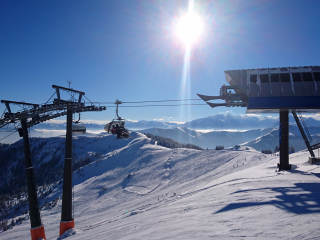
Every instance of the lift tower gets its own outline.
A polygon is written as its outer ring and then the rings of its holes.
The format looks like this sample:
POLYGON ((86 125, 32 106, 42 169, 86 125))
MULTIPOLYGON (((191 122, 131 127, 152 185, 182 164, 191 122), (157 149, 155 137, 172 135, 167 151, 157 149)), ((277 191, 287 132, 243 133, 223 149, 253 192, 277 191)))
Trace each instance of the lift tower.
MULTIPOLYGON (((7 111, 3 120, 10 118, 12 120, 5 122, 9 124, 19 120, 20 120, 21 126, 19 133, 20 137, 23 137, 23 141, 25 161, 25 166, 27 182, 28 199, 29 207, 29 212, 31 227, 30 231, 32 240, 37 240, 40 238, 46 239, 45 234, 44 226, 42 224, 40 213, 39 204, 37 196, 37 189, 35 181, 34 172, 31 156, 28 131, 27 119, 30 117, 28 113, 30 111, 36 111, 39 105, 30 103, 2 100, 1 103, 5 103, 7 111), (14 114, 11 110, 10 104, 14 104, 22 106, 26 110, 18 114, 19 118, 16 119, 14 114), (34 108, 27 110, 31 106, 34 108)), ((7 125, 4 121, 0 121, 3 125, 7 125)))
POLYGON ((313 164, 317 159, 312 151, 314 146, 310 146, 307 129, 300 112, 309 113, 314 113, 319 112, 320 106, 320 66, 306 66, 304 67, 263 68, 259 69, 227 70, 225 73, 226 80, 229 86, 224 85, 221 87, 219 96, 207 96, 199 94, 197 95, 211 107, 225 106, 226 107, 247 107, 247 113, 279 113, 280 121, 279 129, 280 161, 278 165, 279 170, 289 170, 291 167, 289 163, 289 154, 288 150, 289 134, 288 130, 289 118, 288 118, 290 110, 294 117, 308 149, 310 153, 309 163, 313 164), (221 99, 225 101, 221 103, 213 103, 208 101, 221 99), (300 119, 297 116, 296 112, 299 113, 300 119))
POLYGON ((60 236, 67 230, 75 227, 74 223, 72 201, 72 189, 73 185, 72 180, 72 165, 73 161, 72 156, 72 119, 73 113, 85 111, 101 111, 107 109, 104 107, 98 107, 93 105, 87 109, 81 101, 83 96, 85 95, 85 92, 80 91, 55 85, 51 86, 56 90, 56 94, 57 98, 52 102, 55 104, 63 104, 67 106, 67 117, 66 132, 65 155, 64 168, 63 183, 63 187, 62 208, 61 212, 60 233, 59 231, 60 236), (61 99, 61 90, 66 92, 70 94, 71 98, 69 100, 65 100, 61 99))
POLYGON ((15 101, 2 100, 0 101, 6 105, 6 110, 3 116, 0 117, 0 129, 10 124, 21 123, 21 127, 17 129, 21 137, 23 137, 27 182, 31 229, 31 240, 37 240, 41 238, 46 239, 43 224, 42 226, 34 175, 29 143, 28 128, 48 120, 67 115, 66 151, 65 155, 64 178, 62 209, 60 228, 60 236, 67 230, 74 227, 74 222, 72 210, 72 114, 91 111, 101 111, 106 110, 106 106, 98 106, 89 101, 89 103, 84 102, 82 98, 86 93, 79 91, 54 85, 52 86, 56 91, 57 98, 51 103, 47 103, 42 105, 15 101), (67 91, 72 97, 68 100, 61 100, 60 90, 67 91), (22 106, 22 111, 13 112, 10 106, 14 104, 17 105, 22 106))

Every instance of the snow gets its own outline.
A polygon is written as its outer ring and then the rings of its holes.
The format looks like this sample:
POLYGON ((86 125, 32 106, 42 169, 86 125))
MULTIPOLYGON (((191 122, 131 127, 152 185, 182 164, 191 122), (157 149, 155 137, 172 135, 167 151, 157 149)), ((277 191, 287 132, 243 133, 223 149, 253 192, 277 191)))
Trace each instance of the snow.
POLYGON ((202 133, 215 132, 246 132, 249 130, 245 130, 231 129, 222 129, 218 130, 214 129, 207 129, 201 130, 197 129, 199 130, 194 130, 194 131, 202 133))
MULTIPOLYGON (((270 239, 315 239, 320 237, 318 222, 320 210, 320 164, 310 165, 307 162, 309 156, 307 152, 298 152, 290 155, 291 171, 276 172, 276 166, 279 161, 279 157, 262 154, 250 147, 240 146, 219 151, 184 149, 169 149, 154 144, 141 133, 133 133, 133 138, 116 140, 114 136, 106 135, 97 139, 93 136, 86 138, 87 144, 98 144, 97 149, 111 145, 119 147, 111 152, 104 151, 99 161, 94 162, 74 173, 74 209, 75 229, 71 229, 59 238, 58 234, 61 215, 61 199, 56 207, 41 212, 47 239, 184 239, 206 239, 210 238, 223 239, 265 238, 270 239)), ((0 234, 0 239, 29 239, 30 222, 26 221, 20 225, 0 234)), ((61 184, 51 193, 52 197, 61 194, 61 184)))
POLYGON ((61 240, 74 235, 77 234, 82 233, 82 231, 74 228, 70 229, 65 232, 59 237, 58 236, 57 240, 61 240))

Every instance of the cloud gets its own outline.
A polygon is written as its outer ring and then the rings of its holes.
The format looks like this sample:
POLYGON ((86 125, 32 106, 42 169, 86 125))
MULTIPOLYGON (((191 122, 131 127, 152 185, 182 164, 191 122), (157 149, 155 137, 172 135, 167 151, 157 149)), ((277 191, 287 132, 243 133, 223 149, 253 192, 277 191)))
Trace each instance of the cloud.
POLYGON ((233 111, 231 110, 227 110, 229 111, 226 111, 218 113, 218 114, 222 114, 226 115, 229 114, 233 114, 233 111))
POLYGON ((175 121, 168 121, 166 122, 172 123, 181 124, 185 124, 187 122, 175 121))
POLYGON ((303 113, 303 117, 311 117, 315 119, 316 120, 320 120, 320 114, 317 113, 317 114, 308 115, 308 116, 304 114, 303 113))
POLYGON ((46 123, 55 123, 59 124, 67 122, 65 121, 67 120, 62 120, 52 119, 45 122, 46 123))
POLYGON ((139 122, 136 120, 127 119, 126 121, 135 122, 139 122))
POLYGON ((259 114, 254 114, 250 113, 252 114, 240 114, 240 116, 244 116, 255 117, 259 117, 257 118, 263 117, 259 114))

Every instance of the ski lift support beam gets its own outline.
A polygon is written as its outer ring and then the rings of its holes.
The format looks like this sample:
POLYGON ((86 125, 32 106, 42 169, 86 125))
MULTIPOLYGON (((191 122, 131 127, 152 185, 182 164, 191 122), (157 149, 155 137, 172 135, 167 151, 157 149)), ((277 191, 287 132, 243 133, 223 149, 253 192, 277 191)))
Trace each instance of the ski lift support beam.
MULTIPOLYGON (((27 124, 28 128, 38 124, 45 121, 66 115, 67 115, 67 109, 71 107, 74 113, 106 110, 106 106, 98 106, 92 105, 86 106, 82 103, 77 103, 68 101, 58 100, 54 100, 53 104, 37 105, 39 104, 28 104, 22 103, 28 105, 34 105, 34 108, 27 110, 29 109, 23 111, 14 113, 9 111, 4 114, 4 118, 0 118, 0 128, 1 128, 11 123, 15 123, 20 122, 23 118, 27 119, 27 124)), ((1 100, 2 103, 9 103, 14 101, 1 100)))
POLYGON ((300 121, 295 110, 292 110, 292 113, 299 129, 302 136, 307 147, 310 154, 312 158, 315 158, 315 155, 308 139, 305 133, 305 131, 304 131, 300 121))
POLYGON ((85 95, 85 92, 80 91, 69 88, 61 87, 63 86, 52 85, 52 88, 55 88, 57 96, 57 99, 60 100, 60 89, 71 92, 77 93, 79 94, 78 103, 80 103, 83 95, 85 95))
POLYGON ((39 106, 38 104, 28 103, 23 102, 11 101, 5 100, 1 100, 1 103, 4 103, 6 106, 8 112, 11 113, 12 113, 11 110, 9 103, 10 104, 25 105, 29 106, 30 105, 34 107, 35 108, 39 106))

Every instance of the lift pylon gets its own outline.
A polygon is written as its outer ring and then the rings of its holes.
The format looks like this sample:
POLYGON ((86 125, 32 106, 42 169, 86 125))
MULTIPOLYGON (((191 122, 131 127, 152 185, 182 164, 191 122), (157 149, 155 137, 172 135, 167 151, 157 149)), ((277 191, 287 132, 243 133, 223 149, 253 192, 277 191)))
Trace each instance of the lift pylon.
POLYGON ((33 174, 33 168, 30 153, 30 149, 28 135, 28 128, 48 120, 67 115, 66 152, 65 156, 64 177, 64 182, 62 206, 63 206, 60 228, 60 236, 67 230, 74 227, 74 222, 72 210, 72 114, 91 111, 101 111, 106 110, 106 106, 99 106, 95 105, 91 102, 87 106, 82 98, 86 93, 79 91, 54 85, 52 87, 56 90, 57 98, 51 103, 47 104, 48 102, 42 105, 15 101, 2 100, 0 101, 6 105, 6 111, 3 116, 0 117, 0 128, 2 128, 9 124, 21 122, 21 128, 17 129, 21 137, 23 137, 24 143, 25 159, 28 188, 28 195, 30 212, 31 230, 31 240, 37 240, 41 238, 46 239, 43 225, 41 223, 41 219, 35 182, 33 174), (62 100, 60 94, 60 90, 68 91, 73 93, 71 100, 62 100), (14 104, 23 106, 22 110, 18 112, 13 112, 9 105, 14 104), (74 98, 75 93, 79 95, 78 99, 74 98))
POLYGON ((40 238, 46 239, 45 234, 44 226, 42 225, 39 206, 37 195, 37 191, 35 181, 32 161, 31 156, 29 141, 28 131, 26 119, 21 119, 22 132, 23 138, 24 147, 25 163, 27 182, 28 195, 29 211, 31 227, 31 240, 37 240, 40 238))

